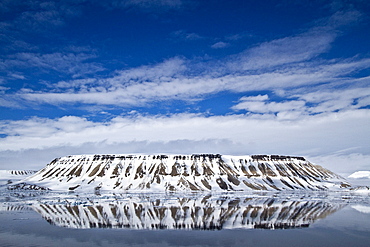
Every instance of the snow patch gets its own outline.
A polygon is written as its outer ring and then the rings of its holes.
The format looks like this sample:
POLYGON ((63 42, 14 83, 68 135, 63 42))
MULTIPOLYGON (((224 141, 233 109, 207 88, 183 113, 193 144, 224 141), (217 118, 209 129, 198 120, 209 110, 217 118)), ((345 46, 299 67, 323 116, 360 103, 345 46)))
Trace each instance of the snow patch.
POLYGON ((28 170, 0 170, 0 185, 12 184, 28 177, 36 173, 38 171, 28 170))
POLYGON ((78 192, 87 191, 168 191, 172 192, 177 191, 253 191, 258 190, 262 191, 307 190, 342 190, 351 187, 345 179, 322 167, 311 163, 302 157, 274 155, 253 155, 235 156, 215 154, 172 155, 120 155, 76 155, 63 157, 55 159, 42 169, 33 175, 19 182, 20 186, 10 186, 17 189, 47 188, 57 191, 74 191, 78 192))
POLYGON ((354 205, 351 207, 358 211, 362 213, 369 214, 370 214, 370 206, 358 205, 354 205))
POLYGON ((359 179, 370 179, 370 171, 357 171, 348 176, 348 178, 359 179))

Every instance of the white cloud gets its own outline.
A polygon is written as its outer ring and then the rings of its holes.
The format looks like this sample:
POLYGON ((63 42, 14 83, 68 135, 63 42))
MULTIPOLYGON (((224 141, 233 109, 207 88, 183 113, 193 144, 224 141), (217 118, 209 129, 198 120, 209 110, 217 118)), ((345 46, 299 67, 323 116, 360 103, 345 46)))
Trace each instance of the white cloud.
POLYGON ((0 105, 1 107, 14 108, 22 108, 18 103, 13 100, 13 101, 8 99, 2 98, 0 98, 0 105))
POLYGON ((83 75, 95 73, 104 70, 98 63, 91 62, 87 61, 96 57, 95 55, 86 53, 53 53, 45 54, 24 52, 15 54, 9 56, 3 60, 3 70, 11 70, 17 68, 28 68, 49 69, 68 74, 72 75, 72 77, 79 77, 83 75))
POLYGON ((18 73, 9 73, 8 76, 15 79, 25 80, 27 78, 23 75, 18 73))
POLYGON ((330 90, 331 89, 324 90, 320 90, 298 95, 294 95, 302 100, 306 101, 308 103, 314 103, 314 105, 307 108, 307 111, 311 113, 316 113, 329 112, 350 109, 354 109, 361 108, 365 106, 369 106, 368 98, 370 95, 370 87, 359 87, 357 88, 353 88, 330 90))
POLYGON ((235 111, 244 110, 251 113, 264 114, 276 114, 279 119, 296 119, 301 118, 306 115, 315 114, 320 114, 344 111, 354 109, 359 109, 370 106, 370 87, 364 87, 339 89, 307 88, 307 87, 298 89, 299 93, 286 91, 279 93, 284 95, 283 101, 271 101, 267 95, 263 95, 243 97, 240 98, 238 103, 230 108, 235 111))
POLYGON ((264 101, 269 99, 269 97, 266 93, 265 95, 249 96, 243 96, 241 99, 240 97, 240 101, 264 101))
POLYGON ((123 85, 123 86, 138 82, 166 82, 170 81, 175 77, 181 75, 186 69, 186 61, 178 57, 174 57, 176 58, 168 59, 161 63, 150 66, 141 66, 137 68, 134 68, 126 70, 118 71, 116 76, 105 81, 104 80, 104 84, 119 86, 119 85, 123 85))
POLYGON ((300 109, 304 108, 306 102, 302 101, 297 101, 275 102, 271 102, 265 103, 267 102, 249 101, 244 101, 232 107, 232 109, 237 110, 242 110, 240 109, 246 110, 250 112, 261 113, 276 113, 288 111, 297 110, 299 111, 300 109))
POLYGON ((204 39, 204 37, 196 33, 190 33, 185 30, 179 30, 172 33, 171 32, 171 36, 178 39, 190 41, 194 41, 202 39, 204 39))
POLYGON ((251 38, 255 36, 255 35, 248 32, 244 32, 240 33, 232 35, 226 36, 225 39, 231 41, 235 41, 247 38, 251 38))
POLYGON ((235 92, 244 92, 264 90, 285 90, 315 85, 320 83, 324 83, 336 85, 341 83, 360 84, 367 83, 363 79, 351 79, 343 77, 355 71, 370 67, 370 59, 364 59, 353 62, 343 61, 322 65, 311 63, 301 64, 296 67, 278 71, 242 75, 238 74, 216 75, 191 75, 189 61, 179 58, 173 58, 157 65, 141 67, 120 71, 113 77, 104 79, 88 79, 56 83, 56 89, 65 91, 34 92, 28 93, 19 92, 18 97, 29 101, 52 104, 75 103, 95 104, 129 106, 139 106, 160 101, 179 100, 190 100, 199 99, 207 95, 224 91, 235 92))
POLYGON ((111 1, 96 1, 97 4, 100 4, 108 9, 118 9, 116 8, 131 10, 132 8, 140 10, 146 12, 152 12, 159 13, 172 10, 177 10, 181 9, 187 5, 187 1, 181 0, 113 0, 111 1))
MULTIPOLYGON (((6 90, 7 91, 11 88, 0 86, 0 107, 13 108, 24 108, 24 106, 23 106, 19 103, 18 99, 17 99, 11 95, 6 94, 6 90)), ((0 80, 0 85, 1 83, 1 78, 0 80)))
POLYGON ((15 151, 0 151, 0 169, 33 169, 37 170, 42 168, 51 161, 57 157, 76 154, 131 154, 135 153, 158 154, 181 154, 204 153, 220 153, 231 154, 237 152, 243 152, 242 147, 228 140, 214 139, 210 139, 208 140, 195 141, 191 140, 179 140, 166 142, 160 141, 149 142, 145 141, 132 141, 109 144, 105 141, 94 143, 87 143, 77 146, 66 146, 46 147, 43 149, 27 149, 15 151))
POLYGON ((307 33, 293 37, 288 37, 260 44, 260 45, 254 48, 250 49, 239 55, 239 59, 231 63, 233 67, 237 66, 244 70, 252 70, 261 69, 309 60, 310 59, 329 50, 331 44, 335 38, 335 34, 331 33, 324 33, 316 34, 307 33))
POLYGON ((174 8, 178 8, 182 6, 183 5, 183 1, 179 0, 130 0, 126 1, 121 1, 123 4, 128 6, 131 5, 138 6, 144 8, 163 7, 174 8))
POLYGON ((360 12, 354 11, 351 12, 338 12, 331 16, 316 23, 317 25, 303 33, 293 36, 286 37, 262 43, 255 47, 247 50, 237 55, 228 65, 231 68, 235 70, 258 70, 271 68, 279 66, 311 60, 321 54, 328 52, 333 42, 339 34, 338 29, 356 22, 361 16, 360 12))
POLYGON ((358 99, 357 106, 361 107, 365 107, 370 105, 370 96, 364 96, 366 97, 361 97, 363 98, 358 99))
POLYGON ((307 93, 299 95, 294 95, 308 102, 315 103, 320 103, 333 100, 350 101, 357 98, 362 98, 370 95, 370 88, 366 87, 361 87, 357 88, 350 88, 344 89, 330 90, 321 90, 307 93))
POLYGON ((29 31, 43 33, 50 31, 50 30, 64 25, 66 20, 80 14, 80 10, 81 6, 78 4, 78 0, 74 1, 74 4, 71 4, 67 1, 53 1, 31 0, 26 0, 22 1, 11 1, 11 4, 5 4, 5 11, 12 11, 13 15, 9 18, 5 18, 2 23, 6 25, 5 31, 9 34, 17 36, 19 30, 28 33, 29 31))
MULTIPOLYGON (((265 90, 274 91, 281 90, 286 92, 296 90, 300 87, 306 87, 320 84, 335 85, 343 83, 358 85, 363 78, 350 79, 353 73, 370 68, 370 59, 354 57, 350 59, 334 59, 330 60, 316 59, 317 56, 328 51, 332 43, 338 35, 338 29, 359 19, 360 13, 354 12, 338 12, 331 17, 318 21, 315 27, 294 36, 286 37, 262 43, 239 54, 232 56, 220 61, 207 61, 201 62, 178 57, 166 60, 161 63, 120 70, 110 77, 100 78, 91 76, 90 78, 58 82, 54 84, 45 82, 50 87, 41 91, 20 90, 15 96, 27 102, 54 104, 58 105, 79 103, 96 105, 141 106, 163 101, 179 100, 190 101, 198 100, 208 95, 226 91, 239 93, 265 90)), ((0 62, 0 69, 4 71, 17 67, 36 68, 47 70, 52 70, 71 75, 76 78, 96 73, 104 69, 101 65, 90 61, 95 55, 88 52, 69 52, 52 53, 44 54, 29 52, 21 52, 14 54, 0 62)), ((259 106, 269 106, 271 112, 275 109, 294 107, 302 101, 310 102, 306 98, 299 99, 295 102, 289 103, 291 94, 287 94, 286 102, 277 104, 270 101, 259 106)), ((166 1, 140 1, 116 1, 115 4, 148 5, 181 5, 181 1, 170 3, 166 1)), ((181 30, 177 33, 188 39, 201 38, 195 34, 181 30)), ((330 106, 334 101, 320 102, 322 108, 336 110, 334 105, 330 106)), ((348 101, 340 101, 341 105, 336 104, 341 110, 348 106, 348 101)), ((366 95, 357 100, 362 104, 367 104, 366 95)), ((312 113, 321 112, 325 110, 319 108, 311 108, 312 113)), ((251 108, 250 103, 244 103, 244 108, 251 108)), ((233 109, 243 108, 240 104, 233 109)), ((49 6, 45 9, 53 9, 49 6)))
POLYGON ((227 43, 221 41, 219 42, 218 42, 212 45, 211 48, 215 49, 219 49, 228 47, 228 46, 231 44, 227 43))
MULTIPOLYGON (((366 83, 359 80, 367 78, 351 78, 352 74, 370 67, 370 59, 354 57, 349 59, 334 59, 330 60, 316 59, 317 56, 328 51, 332 43, 339 34, 337 29, 357 20, 360 16, 358 12, 339 12, 331 17, 320 21, 316 26, 303 33, 294 36, 281 38, 260 44, 241 53, 220 61, 204 61, 203 63, 176 57, 157 64, 117 71, 116 75, 106 78, 89 78, 82 80, 63 81, 49 86, 55 87, 48 91, 25 93, 21 91, 16 95, 28 101, 53 104, 76 103, 128 106, 141 106, 152 103, 177 99, 187 101, 197 100, 207 95, 225 91, 234 92, 245 92, 265 90, 290 90, 320 84, 335 85, 346 83, 353 84, 366 83)), ((63 54, 59 53, 47 54, 18 53, 13 61, 9 62, 21 66, 32 65, 61 71, 77 76, 96 72, 103 69, 97 64, 84 62, 93 56, 83 53, 72 54, 63 54)), ((294 102, 288 102, 276 104, 270 102, 260 106, 267 106, 273 111, 283 108, 295 107, 302 104, 301 99, 294 102)), ((199 37, 179 30, 177 35, 181 35, 189 39, 199 37)), ((333 102, 320 102, 321 106, 327 109, 338 110, 328 104, 333 102)), ((312 113, 324 111, 319 108, 311 108, 312 113)), ((337 107, 344 109, 348 102, 343 102, 337 107)), ((244 108, 251 108, 251 103, 244 103, 244 108)), ((360 101, 365 104, 366 94, 360 101)), ((233 108, 243 108, 241 104, 233 108)), ((220 42, 217 46, 225 45, 220 42)), ((307 102, 310 100, 302 99, 307 102)))
POLYGON ((331 169, 338 172, 351 171, 356 168, 364 168, 368 165, 352 167, 341 161, 336 168, 334 162, 330 162, 317 158, 335 154, 339 150, 350 150, 342 154, 357 153, 368 157, 370 148, 368 139, 370 132, 368 125, 370 118, 370 109, 363 109, 317 115, 313 116, 307 116, 293 120, 282 120, 276 117, 259 117, 239 114, 226 116, 208 116, 192 114, 181 114, 166 116, 146 116, 136 115, 129 117, 118 117, 106 122, 93 122, 80 117, 66 117, 55 119, 33 118, 28 120, 14 121, 0 121, 0 134, 8 135, 0 139, 0 157, 10 153, 26 153, 32 150, 49 159, 48 150, 54 150, 53 154, 67 155, 71 153, 84 153, 88 152, 111 153, 146 152, 153 153, 167 152, 184 153, 195 153, 203 151, 215 153, 232 154, 254 154, 259 153, 274 154, 303 155, 316 158, 312 161, 325 165, 328 164, 331 169))
MULTIPOLYGON (((0 47, 1 52, 0 59, 0 72, 7 73, 11 71, 5 79, 10 80, 14 79, 14 75, 21 76, 21 72, 28 68, 36 68, 43 72, 51 70, 57 71, 64 74, 71 75, 73 79, 87 74, 91 74, 104 70, 100 64, 88 61, 96 56, 89 51, 83 52, 75 52, 65 51, 55 52, 55 44, 50 46, 51 50, 46 46, 40 47, 36 44, 38 40, 44 40, 45 44, 50 43, 53 38, 61 39, 56 37, 56 29, 64 26, 67 20, 80 14, 83 5, 78 3, 86 0, 66 1, 52 1, 30 0, 14 1, 6 2, 2 1, 2 11, 12 13, 4 15, 0 23, 0 41, 2 44, 0 47)), ((58 50, 62 50, 59 46, 58 50)))
POLYGON ((263 119, 245 115, 213 116, 208 117, 200 115, 186 114, 172 115, 168 117, 164 116, 149 116, 117 117, 107 122, 102 123, 94 122, 78 117, 67 117, 51 120, 52 119, 33 118, 29 120, 15 121, 1 121, 1 133, 9 135, 1 140, 0 151, 36 148, 41 148, 65 145, 77 146, 89 142, 96 143, 105 141, 109 144, 133 141, 146 141, 150 142, 159 141, 166 142, 180 140, 187 140, 198 141, 210 139, 225 139, 245 145, 248 150, 260 152, 264 150, 268 152, 286 152, 283 150, 291 150, 295 153, 301 151, 306 153, 313 147, 318 153, 344 149, 348 147, 369 145, 366 137, 369 133, 367 124, 370 117, 370 110, 363 109, 315 116, 308 116, 292 121, 284 121, 272 117, 263 119), (280 144, 276 146, 276 140, 282 140, 280 144), (330 146, 324 143, 330 141, 330 146))

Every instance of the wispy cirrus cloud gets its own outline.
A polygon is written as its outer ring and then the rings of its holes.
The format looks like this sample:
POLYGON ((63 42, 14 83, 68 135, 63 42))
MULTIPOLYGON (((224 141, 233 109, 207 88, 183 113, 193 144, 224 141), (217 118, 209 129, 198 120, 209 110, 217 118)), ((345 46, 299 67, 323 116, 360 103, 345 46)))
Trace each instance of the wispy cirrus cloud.
POLYGON ((185 30, 178 30, 176 31, 171 33, 170 36, 175 39, 179 40, 190 41, 194 41, 203 39, 206 38, 196 33, 192 32, 188 32, 185 30))
POLYGON ((53 43, 52 39, 58 36, 56 31, 62 27, 73 18, 80 15, 82 10, 82 5, 79 4, 85 0, 69 1, 49 1, 31 0, 17 1, 2 1, 2 10, 5 14, 0 24, 0 71, 4 80, 9 81, 16 79, 13 75, 22 75, 25 70, 32 68, 36 73, 40 71, 45 74, 54 71, 65 74, 74 78, 98 72, 103 70, 101 64, 90 61, 97 57, 93 50, 81 52, 69 50, 73 46, 61 47, 57 45, 48 45, 53 43), (42 40, 50 44, 40 46, 41 42, 37 40, 42 40), (8 12, 12 15, 7 14, 8 12))
POLYGON ((211 46, 211 48, 216 49, 226 48, 226 47, 230 46, 230 44, 225 42, 220 41, 215 43, 211 46))
POLYGON ((305 61, 309 60, 329 50, 331 43, 335 40, 335 35, 331 33, 322 33, 315 35, 308 33, 294 37, 289 37, 263 43, 256 47, 248 50, 238 55, 238 59, 234 60, 234 67, 238 66, 245 70, 252 70, 269 68, 282 65, 305 61))
POLYGON ((96 1, 99 3, 109 8, 125 8, 123 9, 135 8, 139 9, 143 11, 156 12, 161 12, 171 10, 175 10, 180 9, 187 5, 189 1, 183 0, 113 0, 111 1, 96 1))
MULTIPOLYGON (((357 11, 346 13, 337 13, 327 19, 318 21, 317 25, 300 34, 265 42, 219 61, 205 61, 201 62, 179 57, 168 59, 161 63, 117 71, 114 75, 103 78, 87 78, 83 80, 76 80, 64 81, 54 84, 49 84, 50 90, 27 92, 20 91, 17 96, 25 100, 40 103, 59 104, 74 103, 131 106, 142 106, 156 102, 174 100, 174 99, 186 101, 201 100, 204 96, 222 92, 231 92, 244 93, 263 90, 268 90, 272 92, 322 84, 327 84, 329 88, 345 83, 351 83, 355 86, 362 87, 365 82, 360 82, 360 78, 353 78, 352 75, 362 70, 370 68, 370 58, 361 58, 357 57, 326 60, 317 57, 329 50, 331 45, 338 35, 339 29, 357 20, 361 16, 357 11)), ((60 66, 61 54, 53 54, 55 59, 49 66, 63 70, 70 68, 68 73, 74 73, 73 68, 87 74, 89 70, 93 72, 103 69, 96 64, 90 63, 84 67, 82 62, 89 59, 89 55, 70 56, 68 66, 60 66)), ((41 66, 47 66, 43 63, 45 56, 41 55, 30 61, 41 66)), ((278 104, 278 106, 287 106, 295 102, 278 104)))
POLYGON ((276 115, 277 118, 283 120, 288 120, 298 119, 308 115, 325 114, 333 112, 339 112, 364 108, 370 106, 370 91, 369 87, 354 87, 356 88, 351 88, 331 90, 322 88, 314 89, 309 89, 305 88, 305 90, 299 89, 300 93, 293 94, 289 94, 288 98, 294 98, 282 101, 276 101, 269 99, 269 95, 260 95, 240 98, 239 102, 230 109, 237 111, 243 110, 253 114, 276 115))
POLYGON ((340 34, 340 30, 345 27, 352 25, 362 18, 362 14, 358 11, 350 11, 346 12, 337 12, 331 16, 317 21, 315 26, 302 33, 293 36, 285 37, 262 43, 235 56, 229 65, 236 70, 247 70, 270 69, 274 67, 301 62, 308 61, 324 53, 328 52, 331 47, 331 45, 340 34))
POLYGON ((52 53, 25 53, 15 53, 17 54, 7 56, 0 65, 0 70, 12 70, 28 68, 34 68, 42 70, 52 70, 60 72, 67 74, 72 75, 72 77, 79 77, 88 74, 92 74, 105 69, 100 65, 100 64, 88 61, 96 57, 97 56, 93 54, 83 53, 60 52, 52 53))
MULTIPOLYGON (((111 78, 78 80, 67 82, 61 82, 55 85, 55 92, 41 92, 19 93, 18 97, 34 102, 55 104, 72 103, 78 103, 129 106, 139 106, 161 101, 165 101, 177 99, 186 101, 193 100, 198 100, 207 95, 213 94, 224 91, 243 93, 264 90, 276 91, 281 90, 289 90, 326 83, 328 88, 351 82, 353 86, 363 87, 367 83, 365 78, 361 79, 350 79, 346 77, 355 71, 359 71, 370 67, 370 59, 358 59, 354 61, 344 61, 326 62, 320 65, 313 63, 298 64, 287 69, 256 74, 247 74, 243 75, 233 74, 217 76, 201 75, 189 76, 189 68, 188 61, 180 58, 175 58, 154 66, 145 66, 119 72, 111 78)), ((287 97, 292 95, 284 95, 287 97)))
POLYGON ((245 110, 249 112, 256 113, 260 113, 267 114, 283 112, 290 111, 302 111, 305 106, 306 102, 301 100, 294 100, 279 102, 274 102, 268 101, 268 95, 261 95, 257 96, 244 97, 240 99, 240 102, 232 107, 233 110, 245 110))
MULTIPOLYGON (((89 75, 95 74, 106 69, 100 64, 92 61, 96 56, 94 54, 65 52, 66 53, 59 52, 54 53, 47 53, 43 54, 39 53, 19 53, 7 56, 4 60, 0 60, 0 74, 4 74, 6 75, 0 76, 8 85, 14 87, 10 83, 15 80, 22 80, 26 81, 29 74, 25 73, 31 69, 35 73, 39 74, 39 80, 41 83, 46 75, 46 78, 51 75, 62 76, 67 76, 73 78, 83 78, 89 75)), ((11 98, 15 95, 7 94, 6 97, 11 98)), ((28 89, 21 89, 22 92, 31 91, 28 89)), ((17 104, 9 104, 12 105, 19 105, 17 104)), ((44 84, 48 84, 46 81, 44 84)))
POLYGON ((67 1, 50 1, 30 0, 20 1, 16 0, 11 2, 3 1, 3 6, 2 10, 6 13, 12 11, 12 18, 7 18, 2 21, 0 26, 2 32, 13 37, 27 38, 23 35, 31 33, 29 32, 44 33, 48 32, 53 28, 57 28, 64 25, 66 21, 73 17, 78 16, 81 12, 81 6, 78 4, 83 1, 75 1, 74 3, 67 1))

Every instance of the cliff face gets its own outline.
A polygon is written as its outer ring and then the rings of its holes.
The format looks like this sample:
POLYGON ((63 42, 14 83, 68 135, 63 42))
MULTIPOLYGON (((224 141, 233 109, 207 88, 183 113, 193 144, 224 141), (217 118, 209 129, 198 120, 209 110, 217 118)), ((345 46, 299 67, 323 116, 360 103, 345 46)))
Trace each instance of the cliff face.
POLYGON ((24 180, 19 184, 8 187, 12 189, 31 188, 58 190, 62 191, 85 190, 154 191, 237 191, 260 190, 294 190, 298 189, 311 190, 319 190, 338 189, 349 186, 344 180, 335 174, 300 157, 269 155, 235 156, 203 154, 201 155, 81 155, 69 156, 56 159, 34 175, 24 180))

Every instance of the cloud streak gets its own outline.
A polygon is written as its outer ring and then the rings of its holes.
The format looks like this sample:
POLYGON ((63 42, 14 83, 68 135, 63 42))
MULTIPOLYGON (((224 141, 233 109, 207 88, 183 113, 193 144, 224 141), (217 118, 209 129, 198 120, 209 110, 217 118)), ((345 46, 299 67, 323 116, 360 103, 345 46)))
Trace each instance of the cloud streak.
MULTIPOLYGON (((208 95, 224 92, 244 93, 265 90, 273 92, 280 90, 291 90, 303 87, 325 84, 334 87, 342 83, 360 84, 359 79, 351 77, 355 73, 370 68, 370 59, 355 57, 344 59, 340 58, 328 60, 316 58, 330 49, 331 44, 338 35, 338 30, 342 27, 357 20, 361 14, 355 11, 347 13, 337 13, 309 30, 297 35, 265 42, 242 52, 219 61, 208 61, 198 62, 180 57, 171 58, 161 63, 117 71, 114 75, 103 78, 88 78, 84 80, 76 80, 64 81, 54 84, 48 84, 53 88, 49 90, 20 92, 16 95, 26 101, 58 105, 79 103, 87 104, 115 105, 124 107, 143 106, 163 101, 179 100, 188 101, 199 100, 208 95)), ((90 58, 88 54, 68 55, 56 54, 32 56, 28 53, 18 54, 18 63, 27 62, 44 67, 48 66, 56 70, 64 70, 76 76, 103 70, 99 65, 91 63, 83 64, 79 68, 77 64, 90 58), (50 62, 46 66, 46 62, 50 57, 50 62)))
POLYGON ((26 100, 41 103, 57 104, 76 103, 130 106, 139 106, 161 101, 180 100, 184 101, 201 99, 203 96, 225 91, 242 93, 246 92, 264 90, 285 90, 327 83, 337 85, 346 82, 354 84, 363 83, 356 79, 349 79, 345 77, 356 71, 370 67, 370 59, 361 59, 354 62, 340 61, 318 65, 314 63, 301 64, 284 70, 254 74, 239 75, 235 74, 218 76, 207 75, 187 76, 186 61, 176 58, 155 66, 146 66, 120 72, 115 76, 107 79, 93 79, 65 82, 57 84, 56 92, 43 92, 21 93, 18 96, 26 100), (63 88, 64 91, 60 91, 60 85, 66 86, 70 85, 75 87, 63 88))
POLYGON ((214 139, 221 140, 227 140, 231 142, 240 144, 249 153, 280 153, 290 149, 293 154, 320 154, 359 146, 361 152, 368 152, 369 148, 368 138, 369 134, 368 123, 370 119, 370 110, 363 109, 311 116, 307 116, 295 121, 284 121, 277 118, 264 116, 258 117, 253 115, 207 116, 196 114, 179 114, 168 116, 145 116, 139 115, 131 117, 116 117, 107 122, 95 122, 79 117, 64 117, 56 119, 33 118, 29 120, 13 121, 2 121, 0 133, 7 136, 1 139, 0 151, 17 151, 35 148, 42 149, 47 147, 70 146, 78 146, 88 143, 97 143, 104 142, 109 145, 134 141, 155 142, 169 142, 179 140, 201 141, 214 139), (275 145, 278 140, 279 145, 275 145))
POLYGON ((156 12, 161 12, 165 11, 182 9, 186 4, 185 1, 181 0, 114 0, 110 1, 102 1, 104 2, 96 1, 99 3, 109 8, 121 8, 126 9, 135 8, 139 9, 143 11, 156 12))
MULTIPOLYGON (((251 113, 260 114, 270 114, 275 115, 279 118, 284 119, 297 119, 307 115, 325 114, 326 113, 360 109, 369 106, 370 98, 370 89, 367 87, 355 87, 357 88, 338 89, 334 91, 329 89, 324 89, 320 88, 315 90, 305 88, 304 93, 292 94, 287 97, 295 98, 292 100, 287 100, 278 102, 270 100, 268 95, 264 95, 245 97, 240 98, 239 102, 230 109, 237 111, 243 110, 251 113)), ((299 91, 303 91, 301 88, 299 91)))
POLYGON ((96 57, 96 56, 92 54, 82 53, 61 53, 61 52, 45 54, 24 52, 25 53, 17 53, 13 55, 8 56, 0 65, 0 70, 4 71, 9 70, 13 70, 17 68, 23 69, 26 68, 36 68, 42 70, 51 70, 72 75, 72 77, 80 77, 84 75, 99 72, 105 69, 100 65, 98 63, 88 62, 87 61, 96 57))

